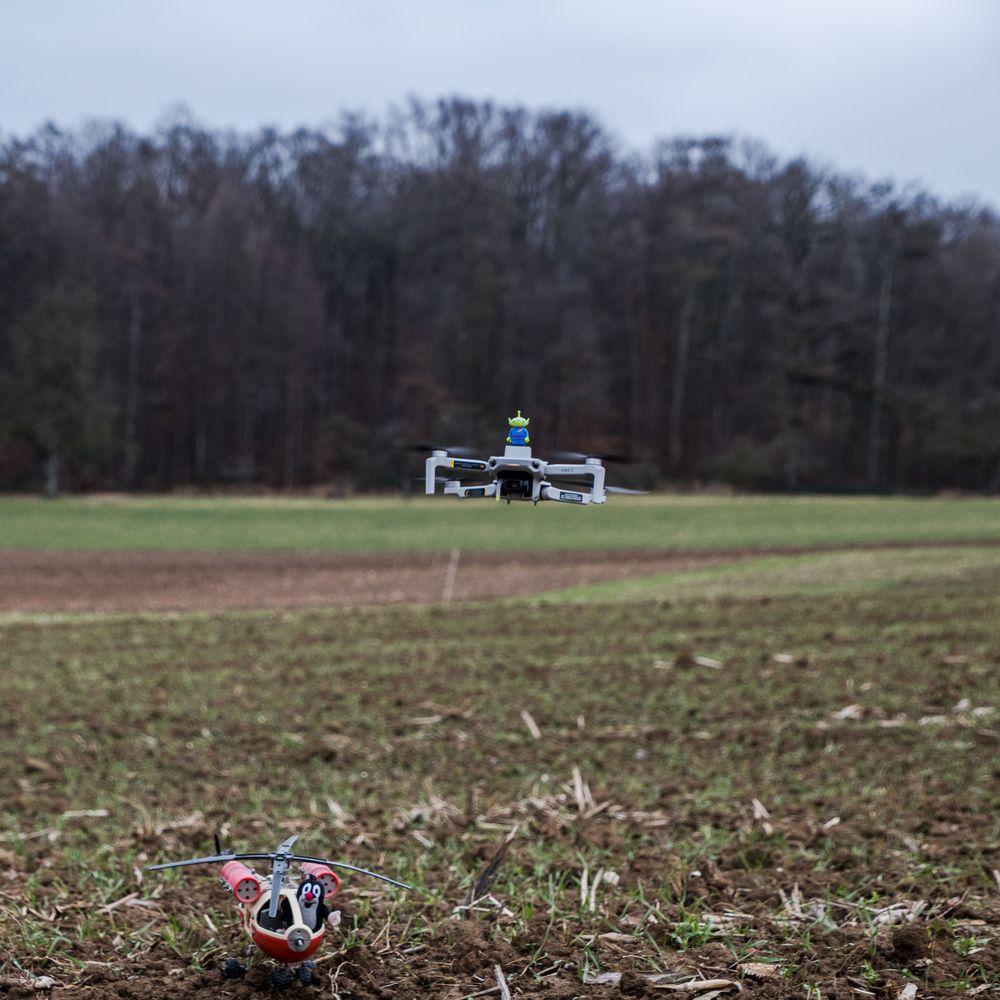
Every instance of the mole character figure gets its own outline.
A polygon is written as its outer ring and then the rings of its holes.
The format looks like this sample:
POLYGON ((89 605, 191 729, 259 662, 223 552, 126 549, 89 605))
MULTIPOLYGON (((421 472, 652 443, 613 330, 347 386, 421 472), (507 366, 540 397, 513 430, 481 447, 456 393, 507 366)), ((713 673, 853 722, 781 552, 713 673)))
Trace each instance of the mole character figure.
POLYGON ((510 430, 506 439, 507 444, 515 446, 526 446, 530 444, 530 439, 527 427, 530 418, 521 417, 521 411, 518 409, 516 417, 508 418, 510 430))
POLYGON ((326 920, 330 913, 324 902, 325 891, 321 882, 314 878, 306 878, 300 885, 297 891, 297 896, 304 924, 312 931, 318 930, 326 920))

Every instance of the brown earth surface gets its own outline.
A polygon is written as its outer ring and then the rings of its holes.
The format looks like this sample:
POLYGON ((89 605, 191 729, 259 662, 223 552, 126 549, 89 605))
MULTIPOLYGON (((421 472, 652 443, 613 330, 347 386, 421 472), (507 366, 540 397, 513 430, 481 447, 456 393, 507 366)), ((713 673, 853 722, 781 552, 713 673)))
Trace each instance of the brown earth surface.
MULTIPOLYGON (((515 998, 745 997, 763 1000, 898 997, 1000 996, 1000 861, 995 788, 1000 787, 997 592, 993 577, 864 597, 757 599, 737 605, 596 607, 571 618, 534 606, 345 610, 244 619, 221 615, 207 627, 160 615, 81 628, 74 621, 6 623, 0 660, 12 665, 0 715, 0 899, 0 996, 82 999, 329 997, 345 1000, 500 997, 493 970, 501 964, 515 998), (222 956, 243 954, 245 940, 210 868, 174 881, 140 872, 152 861, 201 855, 229 825, 242 843, 271 846, 275 829, 304 831, 304 846, 408 878, 426 890, 394 901, 377 887, 349 878, 339 899, 346 929, 320 953, 315 983, 276 994, 259 959, 243 981, 222 980, 222 956), (483 904, 460 920, 469 875, 485 872, 507 830, 516 831, 483 904), (619 880, 601 885, 596 912, 580 903, 581 886, 603 866, 619 880), (332 677, 356 697, 330 713, 323 697, 332 677), (722 673, 691 654, 719 649, 735 633, 722 673), (730 988, 670 990, 691 977, 732 982, 730 988), (345 814, 325 799, 362 778, 345 814), (279 790, 251 802, 242 792, 269 779, 279 790), (481 656, 459 659, 467 635, 477 635, 481 656), (580 982, 588 960, 613 980, 580 982), (517 710, 528 706, 543 735, 535 738, 517 710), (654 968, 676 980, 657 985, 642 977, 654 968)), ((122 553, 5 553, 0 569, 0 609, 204 609, 441 601, 448 557, 122 553)), ((742 556, 730 553, 462 554, 453 596, 461 600, 705 566, 742 556)))
MULTIPOLYGON (((363 554, 205 553, 141 551, 85 552, 5 551, 0 559, 0 612, 210 611, 241 608, 279 608, 438 602, 444 597, 450 558, 449 554, 363 554)), ((760 553, 675 553, 651 551, 493 554, 464 552, 459 558, 451 594, 454 600, 472 600, 531 594, 584 584, 707 567, 760 553)))

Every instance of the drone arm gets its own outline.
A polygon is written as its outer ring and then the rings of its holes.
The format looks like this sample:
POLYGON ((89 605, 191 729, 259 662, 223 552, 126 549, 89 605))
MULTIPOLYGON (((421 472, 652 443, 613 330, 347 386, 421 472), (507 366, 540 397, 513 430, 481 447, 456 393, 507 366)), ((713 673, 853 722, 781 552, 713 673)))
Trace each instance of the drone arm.
POLYGON ((581 489, 575 486, 563 486, 547 484, 540 489, 540 500, 553 501, 583 505, 603 502, 603 499, 598 500, 593 493, 581 489))
POLYGON ((487 468, 487 463, 481 460, 449 456, 447 452, 441 449, 436 449, 425 461, 425 493, 430 496, 435 493, 439 470, 444 470, 446 480, 458 479, 459 474, 468 473, 484 472, 487 468))
POLYGON ((603 503, 605 499, 605 467, 596 460, 589 460, 582 464, 549 463, 545 468, 546 479, 555 480, 543 492, 545 499, 578 503, 582 502, 603 503), (589 499, 582 501, 575 498, 580 494, 575 483, 571 487, 561 488, 558 481, 563 476, 577 480, 581 477, 588 477, 591 482, 589 493, 584 493, 589 499), (552 495, 565 493, 569 496, 552 495))
POLYGON ((436 482, 438 470, 448 466, 448 459, 437 452, 436 452, 426 459, 425 466, 425 494, 432 495, 436 492, 436 482))
POLYGON ((478 498, 495 497, 497 490, 497 485, 495 481, 488 484, 472 485, 467 485, 457 482, 447 482, 443 491, 445 495, 452 495, 461 498, 478 498))

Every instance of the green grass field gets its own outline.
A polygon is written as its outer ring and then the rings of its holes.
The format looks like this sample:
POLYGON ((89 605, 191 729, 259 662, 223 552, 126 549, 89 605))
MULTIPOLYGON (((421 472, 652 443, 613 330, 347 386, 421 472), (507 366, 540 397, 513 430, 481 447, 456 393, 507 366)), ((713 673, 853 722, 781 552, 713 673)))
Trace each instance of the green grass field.
POLYGON ((940 547, 929 548, 869 549, 749 558, 707 568, 580 586, 546 594, 547 601, 572 603, 618 601, 715 600, 775 597, 852 595, 856 598, 897 585, 924 584, 943 586, 990 577, 1000 568, 1000 549, 993 547, 940 547))
POLYGON ((603 507, 580 510, 559 504, 530 505, 463 502, 448 498, 338 500, 125 498, 63 499, 55 501, 0 497, 0 549, 148 549, 228 551, 421 552, 458 548, 470 551, 608 549, 704 549, 839 546, 886 543, 1000 541, 1000 499, 963 499, 744 497, 737 498, 658 496, 646 498, 614 498, 603 507))

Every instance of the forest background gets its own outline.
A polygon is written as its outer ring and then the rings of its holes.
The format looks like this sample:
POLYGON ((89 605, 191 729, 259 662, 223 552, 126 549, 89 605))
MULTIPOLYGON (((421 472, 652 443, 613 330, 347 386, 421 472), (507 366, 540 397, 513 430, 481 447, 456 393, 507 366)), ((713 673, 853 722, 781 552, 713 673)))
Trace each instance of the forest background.
POLYGON ((804 491, 1000 491, 1000 218, 982 204, 943 202, 916 188, 874 183, 799 159, 783 161, 755 142, 721 137, 666 139, 647 157, 623 151, 587 114, 511 107, 456 99, 412 103, 380 120, 346 115, 335 129, 240 133, 212 131, 181 113, 146 135, 113 123, 0 138, 0 488, 174 490, 182 487, 395 490, 410 475, 403 449, 418 440, 499 448, 514 410, 528 413, 538 454, 559 448, 632 453, 634 486, 725 484, 739 488, 804 491))

